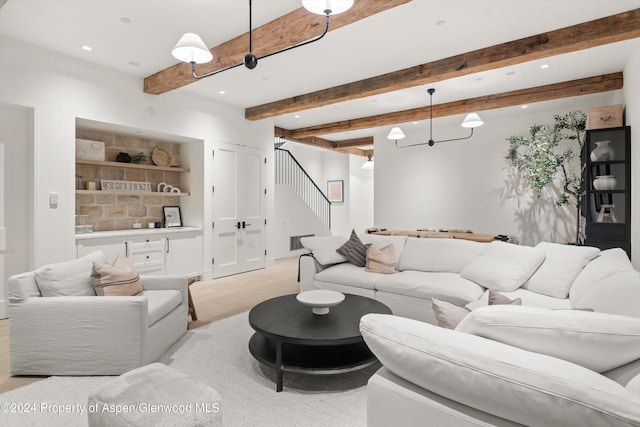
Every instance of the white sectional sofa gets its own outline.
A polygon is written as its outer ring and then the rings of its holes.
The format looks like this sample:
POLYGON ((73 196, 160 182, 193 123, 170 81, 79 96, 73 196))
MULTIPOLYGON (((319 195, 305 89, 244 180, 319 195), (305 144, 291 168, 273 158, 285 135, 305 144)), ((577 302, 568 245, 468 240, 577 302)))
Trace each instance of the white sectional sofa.
POLYGON ((380 248, 392 243, 396 251, 398 272, 391 274, 373 273, 349 263, 334 252, 346 241, 347 237, 307 238, 302 242, 314 255, 300 257, 300 290, 315 288, 332 289, 369 296, 387 304, 395 315, 366 315, 361 322, 362 336, 384 366, 370 379, 368 387, 368 426, 439 426, 640 426, 640 276, 621 249, 599 250, 595 248, 543 243, 534 248, 496 242, 478 243, 453 239, 427 239, 362 235, 361 241, 380 248), (454 330, 438 327, 432 307, 432 297, 467 306, 471 311, 454 330), (502 305, 488 306, 488 293, 493 290, 511 300, 521 298, 522 306, 502 305))

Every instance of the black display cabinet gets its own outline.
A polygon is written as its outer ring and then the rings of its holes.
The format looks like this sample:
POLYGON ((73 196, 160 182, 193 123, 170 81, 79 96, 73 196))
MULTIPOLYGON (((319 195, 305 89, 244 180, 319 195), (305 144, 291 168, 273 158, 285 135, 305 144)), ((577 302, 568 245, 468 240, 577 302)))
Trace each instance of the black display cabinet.
POLYGON ((587 130, 585 144, 585 178, 584 213, 586 220, 585 235, 585 245, 593 246, 603 249, 618 247, 624 249, 631 257, 631 246, 630 242, 631 228, 631 184, 630 143, 631 131, 629 126, 624 127, 587 130))

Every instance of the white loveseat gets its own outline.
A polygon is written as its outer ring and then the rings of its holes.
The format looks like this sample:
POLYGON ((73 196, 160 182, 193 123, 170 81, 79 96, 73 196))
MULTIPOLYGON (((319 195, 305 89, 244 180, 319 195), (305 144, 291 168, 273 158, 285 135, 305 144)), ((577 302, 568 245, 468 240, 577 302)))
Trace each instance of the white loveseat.
POLYGON ((534 248, 515 246, 497 242, 486 244, 450 239, 426 239, 362 235, 361 240, 379 248, 392 243, 396 249, 398 272, 391 274, 373 273, 349 263, 334 251, 346 241, 346 237, 308 238, 302 242, 314 255, 300 257, 300 289, 323 288, 370 296, 389 305, 395 315, 366 315, 361 322, 362 336, 384 366, 370 379, 368 387, 368 426, 439 426, 640 426, 640 276, 621 249, 600 250, 593 248, 543 243, 534 248), (432 307, 432 297, 467 306, 471 310, 454 331, 437 326, 432 307), (511 300, 520 298, 523 306, 503 305, 488 306, 489 287, 511 300))
POLYGON ((58 296, 42 296, 53 291, 36 282, 37 273, 44 270, 27 272, 9 277, 10 375, 117 375, 158 360, 187 330, 188 295, 186 278, 182 276, 140 276, 143 291, 133 296, 96 296, 88 283, 93 261, 107 262, 103 253, 94 253, 80 259, 43 267, 49 275, 62 273, 62 280, 49 281, 58 289, 58 296))

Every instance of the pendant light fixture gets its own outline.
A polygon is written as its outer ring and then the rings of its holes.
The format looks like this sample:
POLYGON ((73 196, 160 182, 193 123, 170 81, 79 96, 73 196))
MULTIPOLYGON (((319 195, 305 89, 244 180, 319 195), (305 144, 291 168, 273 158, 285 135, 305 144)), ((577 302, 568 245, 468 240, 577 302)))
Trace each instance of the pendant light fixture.
POLYGON ((223 69, 200 75, 196 75, 196 64, 200 64, 209 62, 213 59, 213 55, 199 36, 194 33, 185 33, 174 47, 171 54, 177 59, 184 62, 190 63, 193 77, 197 79, 208 77, 239 66, 244 65, 249 69, 254 69, 257 65, 259 60, 309 44, 319 40, 325 36, 329 29, 330 15, 341 13, 349 9, 353 4, 354 0, 302 0, 302 6, 310 12, 326 16, 324 31, 318 36, 314 38, 269 54, 264 55, 258 58, 253 52, 252 37, 252 1, 249 0, 249 51, 245 56, 243 62, 227 67, 223 69))
POLYGON ((370 149, 367 155, 367 159, 361 168, 363 169, 370 170, 374 169, 374 166, 373 155, 370 149))
POLYGON ((461 127, 470 128, 470 135, 463 137, 437 141, 433 140, 433 127, 432 123, 433 119, 433 108, 432 99, 435 89, 431 88, 427 90, 430 96, 430 104, 429 133, 429 140, 426 142, 417 143, 408 145, 398 145, 398 140, 405 138, 405 135, 399 127, 393 127, 389 133, 386 139, 395 140, 396 148, 405 148, 423 145, 427 145, 432 146, 436 143, 456 141, 468 139, 473 136, 473 129, 476 127, 482 126, 484 123, 477 113, 469 113, 462 122, 461 127))

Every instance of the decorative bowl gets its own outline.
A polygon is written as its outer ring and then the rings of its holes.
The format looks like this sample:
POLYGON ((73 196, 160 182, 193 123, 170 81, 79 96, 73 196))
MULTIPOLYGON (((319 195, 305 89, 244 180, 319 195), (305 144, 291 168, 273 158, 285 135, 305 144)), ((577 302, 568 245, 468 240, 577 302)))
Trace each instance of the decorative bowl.
POLYGON ((311 290, 299 293, 296 297, 297 300, 304 305, 312 307, 313 314, 320 315, 325 315, 329 313, 331 307, 338 305, 345 299, 345 295, 339 292, 330 290, 311 290))

